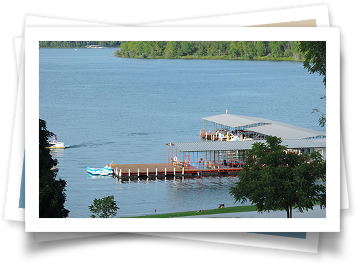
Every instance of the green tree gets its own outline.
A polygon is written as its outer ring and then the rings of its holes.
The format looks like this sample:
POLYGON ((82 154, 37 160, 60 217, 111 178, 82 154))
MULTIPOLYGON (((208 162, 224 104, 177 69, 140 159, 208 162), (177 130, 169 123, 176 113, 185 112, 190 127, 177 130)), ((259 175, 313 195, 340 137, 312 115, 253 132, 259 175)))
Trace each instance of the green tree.
MULTIPOLYGON (((304 60, 303 64, 304 68, 308 70, 310 74, 317 73, 321 76, 323 76, 323 83, 326 89, 326 41, 300 41, 299 44, 300 51, 304 54, 304 60)), ((322 112, 317 109, 313 109, 313 113, 317 112, 321 113, 321 117, 319 119, 319 126, 324 127, 326 123, 326 114, 322 112)), ((320 99, 325 99, 326 97, 324 94, 320 99)))
POLYGON ((169 41, 166 46, 164 50, 164 56, 168 58, 172 58, 176 56, 177 54, 177 41, 169 41))
POLYGON ((255 57, 256 53, 256 49, 253 43, 251 42, 249 42, 247 46, 247 51, 249 59, 253 59, 255 57))
POLYGON ((228 55, 229 55, 231 59, 236 58, 239 56, 238 49, 238 47, 237 42, 233 41, 230 44, 228 51, 228 55))
POLYGON ((64 218, 68 216, 69 211, 63 207, 66 199, 65 191, 66 181, 61 179, 56 180, 56 174, 50 169, 54 166, 57 165, 57 161, 53 159, 48 149, 45 148, 48 142, 48 138, 53 134, 47 130, 45 121, 40 119, 39 122, 39 218, 64 218))
POLYGON ((258 212, 274 210, 286 210, 288 218, 292 218, 292 209, 296 208, 301 212, 304 210, 313 209, 314 204, 318 202, 321 207, 326 207, 326 187, 322 184, 318 184, 318 180, 326 181, 326 161, 322 159, 321 153, 315 151, 310 154, 299 154, 292 152, 288 152, 286 147, 281 145, 281 139, 274 136, 267 136, 266 144, 261 142, 253 144, 253 148, 247 152, 247 159, 242 171, 239 175, 239 180, 234 187, 230 188, 230 194, 233 195, 236 201, 244 202, 249 200, 252 204, 256 206, 258 212))
POLYGON ((303 63, 304 67, 305 68, 312 74, 316 72, 317 73, 323 76, 323 82, 326 87, 326 41, 301 41, 299 44, 300 47, 300 51, 304 53, 305 58, 303 63))
POLYGON ((265 47, 263 42, 262 41, 258 41, 256 45, 256 49, 257 55, 258 57, 262 57, 266 55, 265 51, 265 47))
POLYGON ((291 47, 291 49, 293 54, 293 59, 294 57, 295 61, 297 61, 301 60, 302 56, 302 53, 300 52, 299 43, 298 41, 292 41, 291 44, 292 49, 291 47))
POLYGON ((183 55, 191 55, 193 51, 193 47, 194 48, 191 42, 187 41, 183 41, 182 44, 182 51, 183 55))
POLYGON ((91 218, 110 218, 116 216, 116 212, 119 208, 117 206, 113 195, 109 196, 108 196, 101 199, 97 199, 95 198, 92 205, 88 206, 90 210, 93 214, 92 213, 91 218))
POLYGON ((284 51, 283 42, 279 41, 270 41, 269 44, 269 48, 270 52, 273 57, 283 57, 284 53, 284 51))

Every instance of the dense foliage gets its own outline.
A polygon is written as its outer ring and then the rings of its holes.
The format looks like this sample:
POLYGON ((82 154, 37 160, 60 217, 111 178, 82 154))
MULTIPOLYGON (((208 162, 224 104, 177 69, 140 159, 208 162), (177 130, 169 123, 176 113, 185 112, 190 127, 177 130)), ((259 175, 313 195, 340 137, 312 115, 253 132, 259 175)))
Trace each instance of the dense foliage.
POLYGON ((288 152, 286 147, 281 145, 281 139, 274 136, 268 136, 266 143, 254 143, 252 149, 247 152, 247 159, 242 171, 239 175, 239 180, 234 187, 230 188, 230 194, 234 196, 235 200, 243 202, 249 200, 252 204, 256 206, 258 212, 274 210, 286 210, 288 218, 292 218, 292 209, 296 208, 301 212, 304 210, 313 209, 314 204, 319 203, 321 207, 326 207, 326 188, 323 184, 319 184, 318 181, 326 181, 326 161, 322 159, 321 153, 315 151, 310 154, 299 154, 292 152, 288 152))
POLYGON ((47 130, 45 121, 40 119, 39 122, 39 218, 64 218, 68 216, 69 211, 63 207, 66 199, 65 191, 66 181, 61 179, 56 180, 56 173, 51 170, 53 166, 57 165, 57 161, 53 159, 50 153, 49 149, 45 148, 47 144, 47 139, 53 134, 47 130))
POLYGON ((316 72, 318 74, 323 76, 323 82, 326 87, 326 41, 303 41, 301 42, 300 43, 300 49, 305 55, 305 59, 303 64, 304 66, 311 74, 316 72))
MULTIPOLYGON (((326 41, 301 41, 299 47, 300 47, 300 51, 304 53, 305 55, 304 63, 303 64, 305 69, 307 69, 311 74, 316 73, 323 77, 323 83, 326 89, 326 41)), ((319 119, 319 125, 322 127, 326 125, 326 114, 322 112, 315 108, 312 112, 317 112, 321 114, 321 116, 319 119)), ((325 99, 326 97, 324 94, 320 99, 325 99)))
POLYGON ((88 206, 90 210, 93 214, 92 213, 91 218, 110 218, 116 216, 116 212, 119 208, 117 206, 113 195, 109 196, 108 196, 101 199, 97 199, 95 198, 92 205, 88 206))
POLYGON ((120 47, 120 50, 115 51, 115 56, 121 57, 144 58, 165 58, 172 59, 176 58, 197 59, 250 59, 273 60, 292 60, 299 61, 303 56, 299 49, 299 41, 133 41, 131 42, 123 42, 120 47))
POLYGON ((111 48, 119 47, 121 43, 120 41, 40 41, 39 46, 41 48, 85 48, 90 45, 99 45, 103 47, 113 47, 111 48))

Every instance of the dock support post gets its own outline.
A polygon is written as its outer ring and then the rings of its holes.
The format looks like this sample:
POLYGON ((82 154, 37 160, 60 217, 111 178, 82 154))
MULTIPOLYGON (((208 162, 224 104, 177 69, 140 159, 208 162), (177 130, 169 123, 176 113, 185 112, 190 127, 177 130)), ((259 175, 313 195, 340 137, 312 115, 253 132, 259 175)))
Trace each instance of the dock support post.
POLYGON ((147 167, 147 176, 149 176, 148 169, 147 167))
POLYGON ((157 175, 157 167, 156 169, 156 177, 157 175))
POLYGON ((140 174, 140 173, 138 168, 138 178, 140 174))
POLYGON ((166 177, 167 170, 165 167, 165 175, 166 177))
POLYGON ((184 175, 184 166, 182 169, 182 175, 184 175))
MULTIPOLYGON (((129 174, 128 172, 130 178, 130 168, 129 170, 129 174)), ((130 182, 130 179, 129 180, 130 182)))
POLYGON ((174 176, 175 174, 175 167, 174 169, 174 176))
POLYGON ((121 172, 121 168, 120 170, 119 174, 120 178, 122 174, 121 172))

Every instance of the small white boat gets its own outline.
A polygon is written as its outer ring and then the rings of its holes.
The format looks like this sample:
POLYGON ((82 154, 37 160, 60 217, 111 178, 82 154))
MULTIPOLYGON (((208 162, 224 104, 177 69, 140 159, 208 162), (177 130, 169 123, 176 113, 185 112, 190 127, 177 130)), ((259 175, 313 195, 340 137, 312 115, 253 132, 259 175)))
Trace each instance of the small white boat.
POLYGON ((51 149, 63 148, 67 148, 70 146, 65 146, 63 142, 58 142, 57 139, 57 135, 55 134, 53 134, 53 137, 52 141, 49 141, 47 146, 46 147, 46 148, 51 149))
POLYGON ((89 173, 93 175, 102 175, 100 176, 112 175, 114 172, 112 168, 111 169, 111 165, 106 165, 105 167, 101 169, 95 168, 87 167, 87 173, 89 173))

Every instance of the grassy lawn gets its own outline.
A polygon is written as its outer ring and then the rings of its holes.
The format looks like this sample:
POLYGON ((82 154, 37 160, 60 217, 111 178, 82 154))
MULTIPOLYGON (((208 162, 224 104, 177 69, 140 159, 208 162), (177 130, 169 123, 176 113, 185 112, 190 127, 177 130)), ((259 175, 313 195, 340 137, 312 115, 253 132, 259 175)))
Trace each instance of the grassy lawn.
POLYGON ((160 214, 148 215, 144 216, 130 217, 122 217, 125 218, 171 218, 175 217, 194 216, 206 215, 215 214, 229 213, 238 212, 243 212, 256 211, 256 207, 254 205, 251 205, 247 206, 241 206, 227 207, 208 210, 204 210, 200 212, 195 211, 181 212, 174 213, 160 214))

